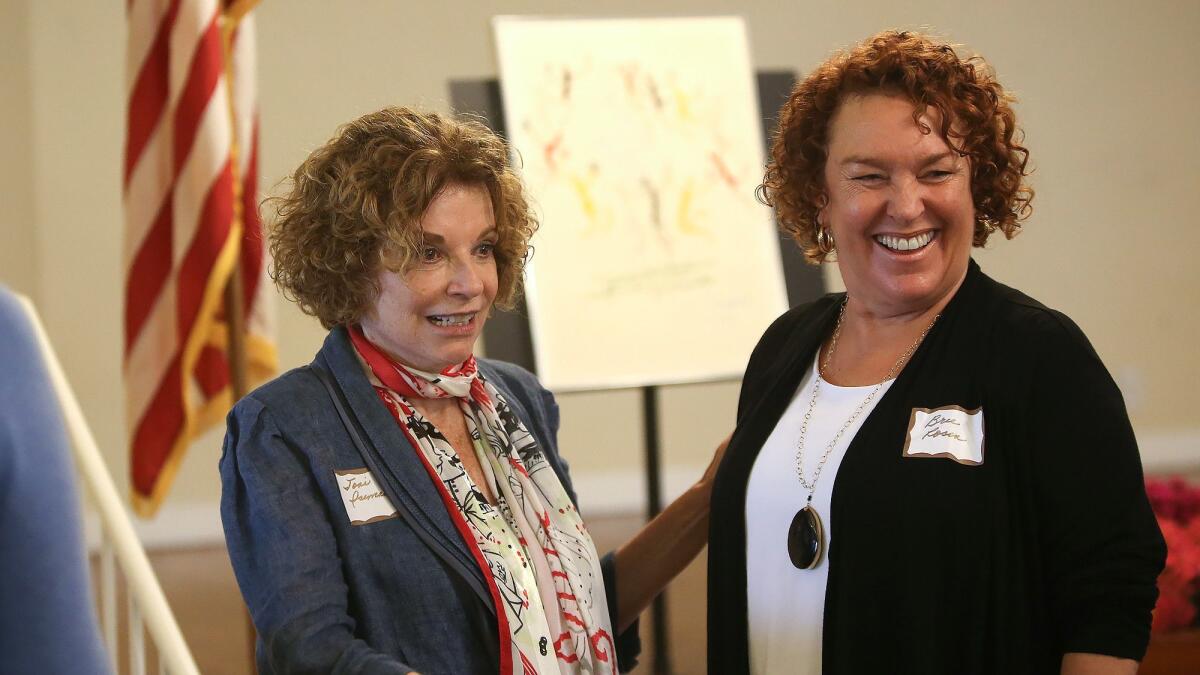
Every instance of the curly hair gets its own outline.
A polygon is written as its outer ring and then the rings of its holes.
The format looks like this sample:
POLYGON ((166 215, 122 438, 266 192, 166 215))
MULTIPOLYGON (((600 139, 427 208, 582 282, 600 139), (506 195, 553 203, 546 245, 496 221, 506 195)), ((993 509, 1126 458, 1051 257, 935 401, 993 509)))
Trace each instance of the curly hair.
POLYGON ((272 258, 271 276, 285 296, 328 328, 358 322, 379 294, 378 275, 382 268, 402 272, 410 267, 422 245, 421 219, 435 198, 450 184, 486 185, 492 201, 498 240, 495 249, 498 273, 497 307, 510 308, 519 294, 530 239, 539 225, 530 208, 522 184, 509 163, 507 145, 482 123, 390 106, 357 119, 339 128, 332 139, 311 153, 290 178, 290 188, 284 195, 264 200, 278 215, 268 231, 272 258))
POLYGON ((970 159, 972 196, 977 216, 972 243, 982 247, 996 228, 1011 240, 1032 211, 1033 190, 1024 183, 1028 154, 1011 105, 1015 98, 995 80, 994 72, 980 56, 960 57, 953 47, 912 32, 884 31, 846 51, 836 53, 796 85, 781 110, 778 130, 773 140, 764 180, 757 190, 760 200, 775 209, 781 229, 793 237, 810 263, 819 264, 827 258, 817 245, 818 215, 826 200, 824 177, 831 121, 845 97, 880 91, 901 94, 914 103, 913 118, 924 134, 932 131, 920 118, 930 107, 940 112, 940 133, 954 150, 970 159))

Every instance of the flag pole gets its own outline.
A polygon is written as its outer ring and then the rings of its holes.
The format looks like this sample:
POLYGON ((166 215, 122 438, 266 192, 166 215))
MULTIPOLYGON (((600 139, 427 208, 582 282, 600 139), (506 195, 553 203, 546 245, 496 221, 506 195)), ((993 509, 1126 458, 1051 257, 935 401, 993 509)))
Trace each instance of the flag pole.
POLYGON ((233 80, 232 53, 234 33, 242 17, 257 3, 243 1, 231 3, 223 9, 221 27, 228 112, 231 133, 230 158, 233 198, 232 221, 230 231, 236 242, 236 252, 224 292, 224 305, 228 336, 226 356, 230 371, 231 404, 236 402, 247 393, 244 303, 241 254, 244 231, 243 197, 244 191, 240 161, 242 152, 233 80))
POLYGON ((235 403, 247 393, 245 330, 243 292, 243 285, 241 277, 241 267, 239 263, 235 263, 225 288, 224 303, 228 329, 228 343, 227 356, 230 372, 231 403, 235 403))
MULTIPOLYGON (((256 4, 258 0, 242 0, 225 5, 222 14, 222 39, 229 122, 231 131, 230 157, 233 197, 231 236, 236 237, 236 254, 224 292, 224 304, 228 335, 226 357, 230 372, 230 403, 234 404, 247 393, 244 300, 241 253, 244 233, 243 197, 244 191, 240 161, 242 148, 240 143, 238 117, 236 113, 232 62, 234 33, 243 16, 256 4)), ((248 608, 244 608, 248 650, 251 672, 255 672, 256 654, 256 630, 248 608)))

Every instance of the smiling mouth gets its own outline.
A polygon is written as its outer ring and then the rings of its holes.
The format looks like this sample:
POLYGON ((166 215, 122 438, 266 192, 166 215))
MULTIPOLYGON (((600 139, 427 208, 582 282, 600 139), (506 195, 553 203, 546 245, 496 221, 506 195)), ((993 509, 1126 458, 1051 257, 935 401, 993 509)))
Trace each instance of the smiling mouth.
POLYGON ((427 320, 439 327, 460 327, 469 324, 476 316, 476 311, 471 313, 439 315, 432 315, 427 317, 427 320))
POLYGON ((936 231, 929 231, 910 237, 903 237, 891 235, 878 235, 874 236, 875 241, 884 247, 892 251, 899 252, 910 252, 920 250, 929 245, 936 237, 936 231))

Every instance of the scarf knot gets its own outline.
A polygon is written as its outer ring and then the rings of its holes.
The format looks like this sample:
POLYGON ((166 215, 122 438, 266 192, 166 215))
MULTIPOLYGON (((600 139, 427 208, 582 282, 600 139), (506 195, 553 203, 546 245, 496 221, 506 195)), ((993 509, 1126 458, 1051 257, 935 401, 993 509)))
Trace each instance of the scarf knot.
POLYGON ((462 398, 483 405, 490 405, 491 401, 479 376, 477 363, 473 354, 461 363, 450 366, 437 373, 431 373, 403 365, 390 357, 368 340, 359 325, 349 328, 350 340, 371 369, 385 386, 407 397, 424 398, 462 398))

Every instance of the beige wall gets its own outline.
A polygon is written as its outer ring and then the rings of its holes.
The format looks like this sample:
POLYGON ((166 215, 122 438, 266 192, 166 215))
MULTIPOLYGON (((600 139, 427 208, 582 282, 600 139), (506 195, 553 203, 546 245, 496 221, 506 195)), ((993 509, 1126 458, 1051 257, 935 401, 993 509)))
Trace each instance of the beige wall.
POLYGON ((35 294, 34 266, 35 256, 34 200, 31 193, 33 166, 33 157, 29 135, 31 124, 31 74, 29 49, 30 33, 28 6, 23 2, 0 3, 0 44, 5 45, 0 71, 0 143, 6 156, 0 162, 0 275, 0 282, 19 292, 29 295, 35 294))
MULTIPOLYGON (((1127 392, 1133 418, 1149 462, 1200 464, 1200 426, 1193 412, 1193 383, 1200 379, 1200 355, 1194 345, 1200 313, 1192 309, 1200 281, 1193 255, 1200 249, 1200 222, 1194 202, 1200 189, 1200 77, 1200 54, 1192 46, 1200 23, 1200 3, 1159 0, 1146 3, 1025 0, 1004 3, 868 0, 858 3, 693 2, 656 4, 654 14, 741 14, 747 17, 756 67, 806 70, 831 50, 882 28, 929 26, 985 54, 1022 101, 1018 109, 1033 153, 1036 211, 1024 235, 977 256, 988 272, 1071 315, 1082 326, 1127 392)), ((0 218, 0 278, 35 296, 108 460, 122 481, 126 470, 120 373, 121 229, 119 174, 124 102, 123 3, 11 0, 0 11, 0 37, 5 47, 0 108, 5 199, 0 218)), ((316 0, 265 0, 258 11, 262 121, 262 173, 266 186, 280 179, 341 122, 385 104, 400 103, 445 109, 448 79, 493 77, 497 74, 489 23, 491 13, 592 15, 596 3, 538 1, 502 3, 325 2, 316 0)), ((636 422, 625 427, 605 423, 610 416, 635 421, 640 404, 634 391, 562 395, 564 450, 580 477, 618 473, 640 462, 641 439, 636 422)), ((693 473, 733 421, 737 383, 669 387, 663 395, 666 462, 693 473)), ((219 431, 192 448, 168 505, 215 500, 219 431)), ((316 323, 281 303, 279 345, 285 367, 308 361, 323 335, 316 323)), ((605 15, 647 15, 647 2, 606 2, 605 15)))

